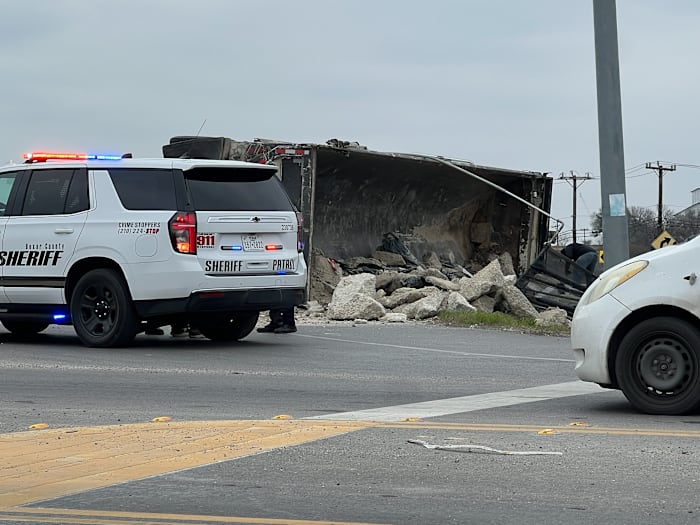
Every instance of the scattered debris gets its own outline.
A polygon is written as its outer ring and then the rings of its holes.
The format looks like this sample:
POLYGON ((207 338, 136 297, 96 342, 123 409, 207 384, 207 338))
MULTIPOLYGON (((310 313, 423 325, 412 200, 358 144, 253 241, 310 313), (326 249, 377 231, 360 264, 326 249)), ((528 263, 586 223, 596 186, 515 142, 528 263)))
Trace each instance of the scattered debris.
POLYGON ((459 452, 474 453, 508 455, 563 455, 563 452, 537 451, 518 451, 500 450, 486 446, 476 445, 434 445, 421 440, 408 440, 408 443, 418 444, 428 449, 459 452))
POLYGON ((489 263, 482 265, 474 263, 467 270, 446 256, 439 256, 433 252, 423 254, 421 263, 397 234, 386 234, 382 245, 369 257, 357 257, 338 261, 325 257, 320 251, 314 253, 316 271, 311 277, 311 287, 322 300, 312 300, 313 306, 306 309, 306 316, 338 321, 377 320, 389 322, 405 322, 409 320, 424 320, 438 316, 441 311, 484 312, 502 312, 522 318, 534 318, 539 326, 570 325, 567 311, 561 308, 549 307, 540 312, 515 284, 517 280, 511 255, 507 252, 491 254, 489 263))

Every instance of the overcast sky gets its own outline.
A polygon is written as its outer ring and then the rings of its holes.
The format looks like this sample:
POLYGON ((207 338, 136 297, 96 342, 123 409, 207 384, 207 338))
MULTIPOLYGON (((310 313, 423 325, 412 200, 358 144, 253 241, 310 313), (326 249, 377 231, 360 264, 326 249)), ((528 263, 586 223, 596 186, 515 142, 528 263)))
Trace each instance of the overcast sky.
MULTIPOLYGON (((555 180, 552 213, 571 224, 573 189, 559 174, 592 175, 580 188, 578 203, 578 228, 590 226, 590 215, 600 207, 599 165, 592 0, 299 0, 295 2, 218 0, 0 0, 0 165, 32 150, 128 151, 137 156, 161 156, 161 146, 176 135, 202 134, 247 139, 258 137, 324 143, 329 137, 355 141, 379 151, 417 152, 470 160, 476 164, 551 173, 555 180)), ((647 162, 677 163, 677 170, 664 176, 664 203, 677 211, 691 205, 691 190, 700 187, 700 169, 686 165, 700 165, 698 138, 700 78, 700 3, 696 0, 617 0, 627 196, 629 205, 655 207, 658 201, 658 176, 642 167, 647 162)))

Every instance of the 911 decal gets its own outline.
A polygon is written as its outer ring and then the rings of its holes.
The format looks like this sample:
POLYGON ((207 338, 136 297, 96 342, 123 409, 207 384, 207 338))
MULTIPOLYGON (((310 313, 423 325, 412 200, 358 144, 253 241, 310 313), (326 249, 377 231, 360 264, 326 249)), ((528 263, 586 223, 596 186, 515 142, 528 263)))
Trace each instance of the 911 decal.
POLYGON ((215 234, 198 234, 196 237, 196 242, 197 248, 215 248, 215 234))

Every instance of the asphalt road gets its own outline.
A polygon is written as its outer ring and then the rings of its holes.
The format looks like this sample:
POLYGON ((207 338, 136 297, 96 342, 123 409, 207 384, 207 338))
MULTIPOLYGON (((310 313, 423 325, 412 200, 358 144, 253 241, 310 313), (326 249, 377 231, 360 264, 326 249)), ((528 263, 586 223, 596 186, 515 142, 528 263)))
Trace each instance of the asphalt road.
POLYGON ((140 336, 133 348, 104 350, 81 347, 71 328, 53 327, 35 341, 22 341, 0 331, 0 523, 237 523, 315 525, 334 523, 423 525, 457 523, 700 523, 698 451, 700 416, 652 417, 634 412, 621 394, 576 381, 567 338, 418 324, 372 324, 302 325, 295 335, 254 334, 236 345, 217 345, 207 341, 140 336))

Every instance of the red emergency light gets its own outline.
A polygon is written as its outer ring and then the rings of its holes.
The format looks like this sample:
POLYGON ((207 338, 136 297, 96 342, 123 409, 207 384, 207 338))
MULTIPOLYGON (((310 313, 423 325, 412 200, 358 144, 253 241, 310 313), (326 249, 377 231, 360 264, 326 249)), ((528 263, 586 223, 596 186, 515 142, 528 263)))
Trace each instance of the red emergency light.
POLYGON ((126 157, 124 155, 102 154, 90 154, 66 152, 40 152, 26 153, 22 155, 26 163, 41 162, 45 162, 49 160, 70 160, 75 161, 98 160, 119 160, 126 157))

